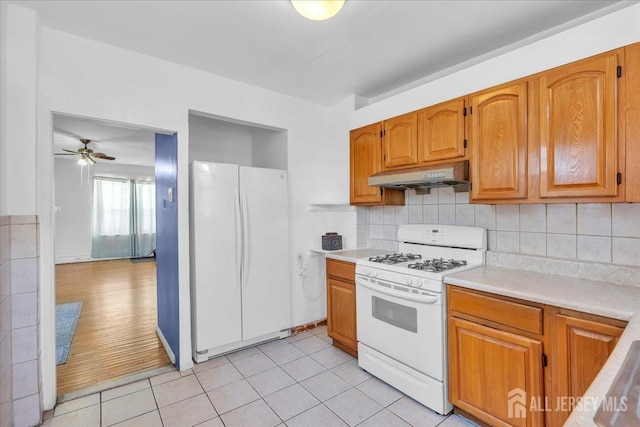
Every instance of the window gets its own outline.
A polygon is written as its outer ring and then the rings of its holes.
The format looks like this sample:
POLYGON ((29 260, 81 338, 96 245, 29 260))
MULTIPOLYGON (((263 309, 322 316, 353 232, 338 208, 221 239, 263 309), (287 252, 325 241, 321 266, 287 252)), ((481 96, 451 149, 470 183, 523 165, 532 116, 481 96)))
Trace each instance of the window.
POLYGON ((100 177, 96 176, 94 180, 93 195, 93 221, 92 258, 105 258, 138 257, 148 255, 155 249, 155 182, 128 179, 100 177))

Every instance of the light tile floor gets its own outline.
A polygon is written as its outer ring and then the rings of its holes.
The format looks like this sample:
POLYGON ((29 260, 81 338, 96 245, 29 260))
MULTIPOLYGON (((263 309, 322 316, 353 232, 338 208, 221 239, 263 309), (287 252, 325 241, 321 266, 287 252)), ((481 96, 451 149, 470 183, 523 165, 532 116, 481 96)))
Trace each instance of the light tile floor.
POLYGON ((430 410, 359 368, 356 359, 333 347, 325 326, 281 340, 273 341, 197 364, 193 369, 183 372, 173 371, 123 386, 63 403, 48 413, 43 426, 54 427, 94 426, 161 427, 179 426, 226 427, 244 426, 255 427, 287 426, 294 427, 368 426, 467 427, 471 425, 456 415, 445 417, 430 410))

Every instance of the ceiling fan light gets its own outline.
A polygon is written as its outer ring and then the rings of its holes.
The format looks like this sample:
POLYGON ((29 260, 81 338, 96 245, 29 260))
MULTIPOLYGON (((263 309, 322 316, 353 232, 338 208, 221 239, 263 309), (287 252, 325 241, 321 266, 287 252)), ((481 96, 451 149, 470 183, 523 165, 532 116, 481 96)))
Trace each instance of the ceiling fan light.
POLYGON ((291 0, 294 7, 299 14, 308 19, 317 21, 326 20, 336 15, 340 11, 344 4, 345 0, 291 0))
POLYGON ((77 160, 77 163, 82 166, 84 166, 88 164, 88 163, 87 159, 83 156, 83 157, 77 160))

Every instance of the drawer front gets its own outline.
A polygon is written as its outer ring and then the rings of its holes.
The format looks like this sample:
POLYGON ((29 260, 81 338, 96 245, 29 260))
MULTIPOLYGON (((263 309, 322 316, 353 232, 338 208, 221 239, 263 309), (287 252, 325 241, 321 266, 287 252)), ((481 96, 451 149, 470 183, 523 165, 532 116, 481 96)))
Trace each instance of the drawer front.
POLYGON ((456 311, 502 324, 540 335, 543 335, 543 312, 542 308, 534 307, 489 296, 478 294, 451 287, 450 286, 449 293, 450 300, 449 305, 451 312, 456 311))
POLYGON ((355 264, 347 262, 330 259, 326 259, 326 266, 327 276, 329 276, 341 278, 353 283, 355 280, 355 264))

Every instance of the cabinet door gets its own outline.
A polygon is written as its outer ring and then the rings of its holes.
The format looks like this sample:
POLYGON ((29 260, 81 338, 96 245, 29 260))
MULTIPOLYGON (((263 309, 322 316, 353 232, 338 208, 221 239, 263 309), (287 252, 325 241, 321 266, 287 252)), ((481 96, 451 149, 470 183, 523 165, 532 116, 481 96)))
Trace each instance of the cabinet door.
POLYGON ((541 100, 540 117, 540 197, 572 197, 617 196, 617 71, 618 59, 616 53, 609 53, 551 70, 542 74, 540 81, 541 100))
POLYGON ((383 139, 384 157, 384 165, 385 169, 416 165, 418 160, 417 153, 417 113, 410 113, 384 121, 384 135, 383 139))
POLYGON ((424 109, 418 112, 418 158, 420 163, 449 159, 453 159, 465 156, 464 116, 465 98, 455 100, 424 109))
POLYGON ((482 325, 457 318, 449 318, 449 382, 451 403, 475 417, 493 426, 540 426, 544 424, 544 411, 530 411, 532 405, 543 401, 542 342, 533 339, 487 327, 482 325))
POLYGON ((381 135, 382 123, 377 123, 351 131, 350 136, 350 204, 355 205, 404 205, 405 195, 404 190, 386 189, 368 186, 368 178, 372 175, 381 171, 382 167, 382 139, 381 135))
POLYGON ((626 192, 625 201, 630 202, 640 202, 640 170, 637 166, 640 162, 640 43, 636 43, 625 47, 625 77, 626 81, 625 94, 625 130, 626 134, 625 139, 625 160, 626 164, 625 173, 625 186, 626 192))
MULTIPOLYGON (((558 314, 557 319, 558 341, 558 375, 557 382, 558 388, 557 392, 559 397, 568 396, 576 398, 584 395, 587 389, 609 357, 623 331, 622 327, 615 326, 604 323, 558 314)), ((571 411, 561 414, 563 423, 571 411)))
POLYGON ((362 128, 351 131, 350 140, 350 162, 351 184, 351 204, 370 204, 381 203, 382 199, 382 190, 378 187, 372 187, 368 185, 368 180, 369 176, 381 171, 381 124, 377 123, 362 128))
POLYGON ((352 355, 357 349, 356 314, 356 302, 355 285, 356 284, 334 279, 330 277, 327 280, 327 334, 335 340, 353 350, 352 355))
POLYGON ((507 199, 519 199, 527 197, 526 166, 527 134, 527 81, 500 87, 470 96, 470 115, 471 123, 470 136, 472 148, 471 170, 472 174, 472 187, 471 196, 472 200, 507 199))

